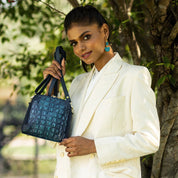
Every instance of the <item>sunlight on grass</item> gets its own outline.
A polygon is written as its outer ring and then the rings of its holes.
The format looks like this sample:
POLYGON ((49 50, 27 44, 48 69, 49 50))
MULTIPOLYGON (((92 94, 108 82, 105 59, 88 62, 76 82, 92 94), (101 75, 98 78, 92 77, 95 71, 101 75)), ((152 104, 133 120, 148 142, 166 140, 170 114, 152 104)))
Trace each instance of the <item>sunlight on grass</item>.
MULTIPOLYGON (((27 159, 31 158, 31 160, 34 156, 35 152, 35 147, 33 146, 24 146, 16 147, 12 147, 6 146, 8 147, 5 147, 2 151, 3 156, 9 158, 9 157, 14 158, 15 156, 16 160, 19 156, 20 159, 24 158, 24 159, 28 158, 27 159)), ((48 145, 43 145, 45 146, 39 146, 39 157, 47 155, 45 156, 47 157, 51 157, 49 156, 53 157, 54 160, 55 157, 55 149, 51 149, 48 145)))
MULTIPOLYGON (((33 175, 34 171, 35 148, 35 144, 34 137, 32 137, 20 134, 20 135, 15 138, 11 143, 7 145, 3 148, 2 153, 3 157, 6 159, 7 169, 4 173, 4 174, 0 176, 1 177, 5 176, 5 177, 27 175, 33 175)), ((38 142, 38 159, 37 164, 38 174, 40 175, 44 174, 44 177, 53 177, 54 169, 55 171, 56 159, 56 150, 51 148, 45 141, 46 140, 39 139, 38 142)))

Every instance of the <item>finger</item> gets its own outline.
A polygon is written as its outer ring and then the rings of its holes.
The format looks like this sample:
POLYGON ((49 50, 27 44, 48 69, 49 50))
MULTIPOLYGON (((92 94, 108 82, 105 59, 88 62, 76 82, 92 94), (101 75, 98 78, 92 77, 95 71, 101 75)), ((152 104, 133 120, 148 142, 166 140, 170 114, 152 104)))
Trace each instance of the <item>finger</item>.
POLYGON ((65 68, 65 58, 63 58, 61 64, 61 66, 65 68))
POLYGON ((45 76, 49 75, 49 74, 52 75, 54 78, 58 79, 59 81, 61 77, 61 74, 58 73, 56 73, 56 71, 55 70, 53 70, 53 68, 52 69, 51 68, 48 68, 47 70, 45 70, 43 74, 45 76), (55 72, 54 71, 55 71, 55 72))
POLYGON ((67 152, 76 152, 76 148, 74 147, 68 147, 64 150, 67 152))
POLYGON ((60 64, 55 60, 53 60, 52 63, 54 65, 60 70, 62 69, 60 64))
POLYGON ((68 147, 72 145, 69 145, 73 140, 70 138, 66 139, 63 139, 61 143, 59 144, 61 145, 68 146, 68 147))
POLYGON ((75 152, 70 152, 66 155, 68 155, 68 157, 80 156, 75 152))
POLYGON ((59 73, 61 76, 61 71, 62 69, 62 74, 65 75, 65 60, 64 57, 61 63, 61 65, 56 61, 54 59, 52 66, 53 64, 53 66, 57 73, 59 73))
POLYGON ((58 73, 60 74, 61 69, 62 71, 61 66, 59 66, 58 62, 54 61, 51 65, 51 66, 48 67, 54 70, 58 73), (57 65, 56 66, 56 64, 57 64, 57 65))
POLYGON ((51 73, 50 74, 54 75, 52 74, 56 75, 55 74, 59 75, 60 78, 61 76, 61 72, 59 70, 61 69, 57 69, 59 68, 54 64, 50 64, 52 65, 50 66, 43 71, 43 73, 44 75, 49 74, 49 72, 49 71, 53 73, 51 73))
POLYGON ((63 75, 65 75, 65 59, 63 57, 62 63, 61 61, 62 71, 63 75))

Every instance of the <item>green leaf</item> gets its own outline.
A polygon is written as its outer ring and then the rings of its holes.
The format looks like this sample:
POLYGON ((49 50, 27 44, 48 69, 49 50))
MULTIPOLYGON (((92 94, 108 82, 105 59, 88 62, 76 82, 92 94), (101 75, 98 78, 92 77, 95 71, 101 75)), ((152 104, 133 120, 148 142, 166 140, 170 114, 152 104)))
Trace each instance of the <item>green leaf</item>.
POLYGON ((130 21, 129 19, 122 21, 122 24, 124 24, 130 21))
POLYGON ((168 78, 171 84, 175 87, 176 86, 176 82, 175 78, 171 75, 169 73, 168 78))
POLYGON ((160 78, 159 79, 157 82, 157 86, 160 87, 165 81, 167 77, 166 75, 160 78))
POLYGON ((171 71, 172 70, 174 70, 175 66, 174 64, 170 64, 171 71))
POLYGON ((11 41, 10 40, 10 39, 6 37, 2 37, 1 42, 3 43, 11 41))
POLYGON ((160 63, 156 64, 156 66, 163 66, 165 64, 163 63, 160 63))

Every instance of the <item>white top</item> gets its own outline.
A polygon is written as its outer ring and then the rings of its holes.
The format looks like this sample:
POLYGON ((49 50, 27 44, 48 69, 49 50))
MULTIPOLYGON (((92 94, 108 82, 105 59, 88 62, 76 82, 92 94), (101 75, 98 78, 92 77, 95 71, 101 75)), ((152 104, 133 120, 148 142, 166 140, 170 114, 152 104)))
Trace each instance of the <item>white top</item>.
POLYGON ((92 78, 91 79, 88 87, 87 90, 85 98, 85 102, 91 92, 97 80, 98 80, 101 73, 99 72, 98 71, 95 67, 92 78))

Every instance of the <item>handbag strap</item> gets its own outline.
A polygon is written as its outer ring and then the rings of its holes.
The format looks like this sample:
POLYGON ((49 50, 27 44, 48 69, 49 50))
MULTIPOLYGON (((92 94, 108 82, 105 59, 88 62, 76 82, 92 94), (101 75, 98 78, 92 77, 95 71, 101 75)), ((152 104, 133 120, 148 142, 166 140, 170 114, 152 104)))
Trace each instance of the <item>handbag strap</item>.
POLYGON ((37 94, 41 94, 44 90, 50 81, 51 79, 51 75, 49 75, 39 84, 41 85, 37 85, 39 86, 35 89, 35 93, 37 94))
MULTIPOLYGON (((48 75, 40 84, 36 89, 35 92, 37 94, 41 94, 44 90, 50 81, 52 77, 52 81, 49 88, 48 92, 48 96, 52 96, 51 95, 54 88, 54 95, 57 96, 58 94, 58 89, 57 91, 58 85, 58 79, 55 78, 50 75, 48 75)), ((55 50, 54 57, 55 59, 60 65, 62 60, 64 58, 66 58, 66 56, 65 52, 61 46, 57 46, 59 47, 56 47, 56 52, 55 50)), ((72 102, 71 101, 67 88, 65 84, 64 78, 61 70, 60 69, 61 77, 60 79, 62 86, 65 96, 65 97, 68 102, 72 102)))

